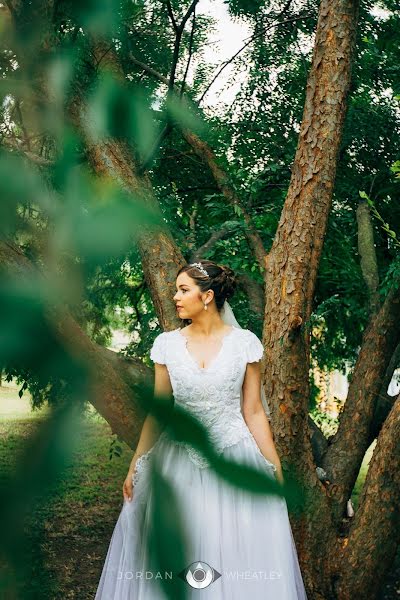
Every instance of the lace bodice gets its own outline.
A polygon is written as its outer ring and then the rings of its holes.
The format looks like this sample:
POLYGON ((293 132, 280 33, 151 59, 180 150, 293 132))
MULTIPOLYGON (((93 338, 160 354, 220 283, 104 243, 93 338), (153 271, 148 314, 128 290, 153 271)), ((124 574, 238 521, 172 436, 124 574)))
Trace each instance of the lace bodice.
MULTIPOLYGON (((159 334, 155 339, 150 352, 150 358, 154 362, 166 365, 169 373, 175 404, 182 407, 189 412, 207 428, 211 440, 217 452, 251 435, 241 411, 241 392, 247 364, 262 360, 264 348, 256 335, 249 330, 232 326, 231 330, 224 337, 219 351, 207 368, 200 367, 187 348, 187 338, 179 329, 159 334)), ((200 467, 209 467, 207 460, 186 442, 174 442, 185 446, 192 460, 200 467)))

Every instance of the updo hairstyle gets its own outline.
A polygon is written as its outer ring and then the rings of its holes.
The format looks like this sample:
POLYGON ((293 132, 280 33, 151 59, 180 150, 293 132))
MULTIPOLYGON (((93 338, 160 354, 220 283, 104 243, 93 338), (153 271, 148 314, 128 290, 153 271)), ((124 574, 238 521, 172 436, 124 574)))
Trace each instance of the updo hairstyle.
POLYGON ((207 272, 208 276, 204 275, 197 267, 189 264, 184 266, 178 271, 177 276, 185 271, 194 281, 203 293, 210 289, 214 291, 214 297, 216 304, 217 310, 220 311, 225 301, 230 299, 236 290, 237 286, 237 280, 234 271, 229 267, 207 260, 197 260, 207 272))

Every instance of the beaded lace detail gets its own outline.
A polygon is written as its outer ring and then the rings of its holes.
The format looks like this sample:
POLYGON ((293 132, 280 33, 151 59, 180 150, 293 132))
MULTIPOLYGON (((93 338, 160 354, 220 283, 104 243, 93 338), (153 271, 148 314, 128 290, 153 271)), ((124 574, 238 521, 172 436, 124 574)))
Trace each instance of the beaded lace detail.
POLYGON ((143 470, 147 467, 148 460, 154 448, 154 445, 151 449, 137 458, 135 466, 135 470, 132 476, 132 480, 134 485, 137 483, 143 470))
MULTIPOLYGON (((211 441, 217 453, 222 453, 224 449, 246 438, 253 439, 259 453, 270 467, 276 470, 275 466, 263 456, 244 419, 241 410, 241 390, 248 362, 254 362, 262 359, 264 349, 258 337, 250 330, 232 327, 232 331, 225 335, 218 353, 206 368, 201 368, 187 349, 187 338, 179 329, 159 334, 155 340, 150 354, 151 359, 155 362, 167 365, 176 405, 181 407, 194 416, 207 430, 211 441)), ((172 442, 185 448, 191 460, 200 468, 207 468, 210 464, 199 452, 186 442, 174 441, 172 442)), ((144 468, 153 448, 139 458, 136 463, 136 469, 139 474, 144 468)))

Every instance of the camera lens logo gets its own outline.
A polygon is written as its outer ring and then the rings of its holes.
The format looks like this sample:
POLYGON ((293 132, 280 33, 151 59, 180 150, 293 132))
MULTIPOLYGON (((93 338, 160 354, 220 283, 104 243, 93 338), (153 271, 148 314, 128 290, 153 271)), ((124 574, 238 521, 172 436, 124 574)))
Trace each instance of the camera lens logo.
POLYGON ((202 561, 198 561, 192 563, 178 575, 183 579, 192 587, 198 589, 203 589, 207 587, 222 575, 219 573, 208 564, 202 561))

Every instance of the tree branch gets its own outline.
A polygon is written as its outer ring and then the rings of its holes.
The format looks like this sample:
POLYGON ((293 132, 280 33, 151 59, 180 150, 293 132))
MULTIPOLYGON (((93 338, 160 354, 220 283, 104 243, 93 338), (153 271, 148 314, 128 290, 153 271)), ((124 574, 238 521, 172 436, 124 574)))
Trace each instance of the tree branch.
POLYGON ((360 256, 360 260, 363 277, 369 293, 370 307, 371 312, 375 312, 378 308, 379 302, 378 288, 379 284, 379 274, 374 239, 369 207, 366 201, 360 198, 356 213, 357 217, 358 233, 358 249, 360 256))
MULTIPOLYGON (((209 145, 187 129, 183 129, 182 132, 183 137, 192 148, 194 152, 209 168, 218 188, 233 206, 238 208, 247 226, 245 233, 249 246, 253 253, 261 273, 265 277, 265 260, 266 252, 260 235, 253 225, 252 220, 229 181, 229 177, 222 168, 218 165, 217 160, 212 150, 209 145)), ((168 86, 169 80, 156 70, 139 60, 130 52, 130 58, 135 65, 168 86)), ((149 159, 146 159, 146 166, 149 167, 149 159)))
POLYGON ((364 597, 367 589, 369 598, 376 598, 389 568, 393 565, 400 537, 400 471, 399 467, 400 455, 400 394, 396 400, 381 430, 369 467, 356 514, 342 554, 340 579, 337 588, 338 598, 345 600, 364 597))
POLYGON ((175 82, 175 78, 176 70, 179 58, 179 54, 180 46, 184 29, 187 22, 191 15, 195 10, 195 8, 199 0, 193 0, 182 20, 178 26, 174 16, 170 0, 166 0, 167 8, 169 16, 175 32, 175 38, 172 62, 171 67, 169 80, 168 87, 170 92, 172 92, 175 82))
POLYGON ((134 56, 132 52, 129 53, 129 58, 133 64, 134 64, 144 71, 148 74, 154 77, 160 81, 168 86, 170 80, 155 69, 154 68, 139 60, 134 56))
MULTIPOLYGON (((81 363, 89 373, 89 400, 100 414, 105 418, 110 425, 112 432, 118 434, 133 450, 136 446, 145 414, 137 401, 136 387, 141 380, 151 384, 151 370, 139 360, 122 358, 115 353, 92 342, 83 330, 72 317, 66 308, 62 309, 48 306, 48 326, 62 346, 73 356, 75 360, 81 363)), ((29 261, 19 247, 10 241, 0 241, 0 268, 3 276, 14 278, 18 280, 19 284, 27 278, 31 281, 45 281, 43 273, 29 261)))
POLYGON ((188 58, 184 75, 181 85, 180 96, 181 99, 184 93, 186 81, 189 69, 193 51, 194 37, 195 26, 196 20, 195 22, 196 14, 195 10, 194 8, 193 14, 193 18, 192 27, 190 35, 188 54, 188 58))
POLYGON ((373 418, 370 429, 369 438, 366 444, 366 449, 370 446, 373 441, 377 438, 386 419, 392 408, 395 397, 389 395, 387 391, 394 374, 400 363, 400 343, 395 350, 383 379, 381 389, 375 402, 373 418))
POLYGON ((29 151, 22 148, 16 143, 12 143, 12 141, 8 139, 6 140, 3 139, 1 144, 5 147, 9 149, 14 153, 16 153, 26 157, 29 161, 41 167, 48 167, 53 165, 54 161, 45 158, 41 156, 29 151))
POLYGON ((172 6, 170 0, 166 0, 166 5, 168 14, 172 24, 173 28, 175 31, 175 33, 178 29, 178 26, 174 16, 172 6))
POLYGON ((336 523, 340 523, 347 501, 351 494, 370 438, 370 432, 374 414, 376 399, 382 387, 382 382, 392 357, 400 341, 400 280, 393 282, 392 287, 379 311, 374 315, 364 333, 361 347, 350 383, 348 394, 340 420, 339 429, 331 441, 324 462, 324 467, 328 474, 328 479, 336 485, 332 496, 332 510, 336 523), (353 435, 355 426, 357 430, 357 436, 353 435))
POLYGON ((193 0, 186 13, 183 18, 179 27, 183 30, 182 31, 184 30, 186 23, 190 17, 191 15, 195 10, 197 3, 198 5, 199 0, 193 0))
POLYGON ((225 61, 207 86, 198 100, 198 104, 200 105, 204 99, 204 98, 212 86, 220 75, 225 69, 229 65, 249 46, 256 40, 263 35, 268 31, 274 27, 287 23, 312 17, 314 15, 307 15, 307 14, 281 21, 277 21, 272 23, 251 36, 241 48, 230 58, 225 61))
MULTIPOLYGON (((169 16, 175 32, 175 38, 172 61, 168 83, 168 90, 167 99, 171 98, 175 91, 175 82, 176 72, 179 56, 180 46, 184 29, 187 21, 192 13, 194 14, 195 8, 199 0, 194 0, 179 25, 177 25, 173 12, 171 4, 169 0, 166 2, 169 16)), ((148 169, 163 141, 168 135, 172 128, 169 118, 167 114, 166 124, 155 141, 148 155, 144 160, 140 172, 143 173, 148 169)))
POLYGON ((216 243, 218 241, 227 237, 233 233, 237 230, 237 223, 233 222, 226 222, 222 227, 217 230, 213 231, 211 235, 207 241, 201 246, 196 249, 192 254, 190 258, 189 262, 195 262, 207 256, 216 243))

